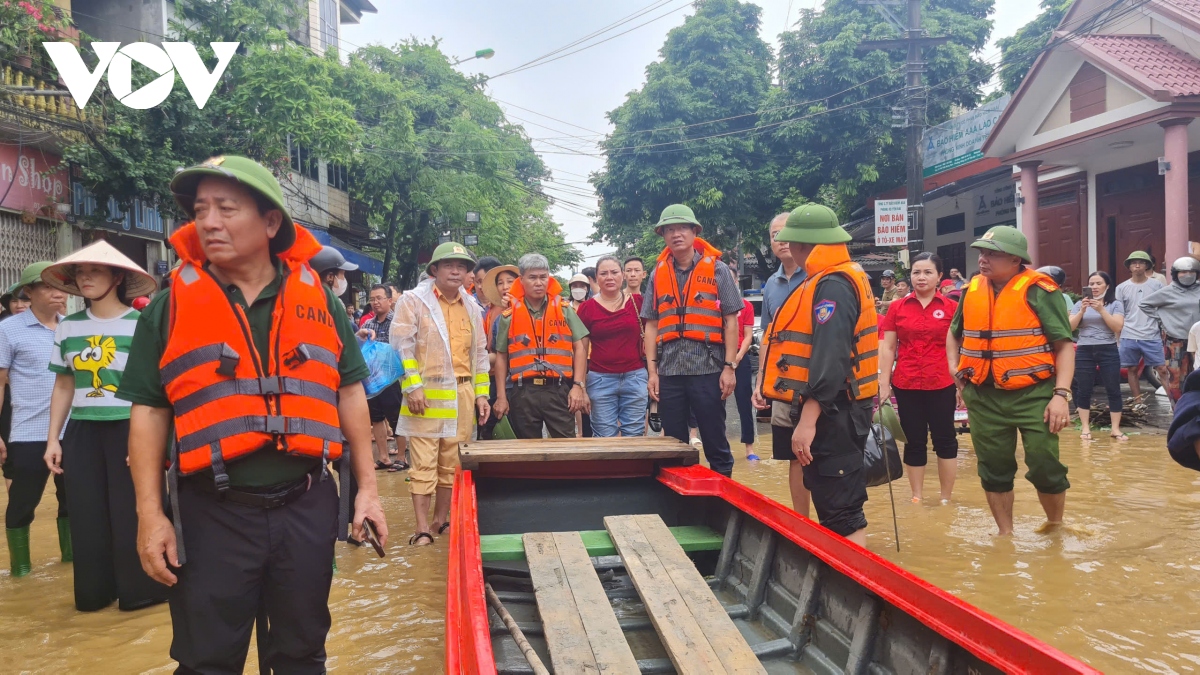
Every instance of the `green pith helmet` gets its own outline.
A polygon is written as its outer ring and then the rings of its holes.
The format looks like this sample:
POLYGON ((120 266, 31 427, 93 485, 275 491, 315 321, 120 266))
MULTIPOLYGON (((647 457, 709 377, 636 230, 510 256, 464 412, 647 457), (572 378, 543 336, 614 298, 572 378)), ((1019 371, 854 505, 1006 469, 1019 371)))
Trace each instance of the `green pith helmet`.
POLYGON ((992 227, 978 240, 971 244, 971 248, 994 250, 1018 256, 1026 263, 1031 263, 1026 236, 1014 227, 1001 225, 992 227))
POLYGON ((655 227, 655 233, 662 237, 662 230, 667 225, 681 223, 685 223, 693 225, 694 230, 698 235, 702 230, 702 226, 698 221, 692 209, 683 204, 674 204, 665 208, 662 212, 659 220, 655 227))
POLYGON ((1155 260, 1151 255, 1144 251, 1133 251, 1126 259, 1124 263, 1128 270, 1130 262, 1137 260, 1146 262, 1148 271, 1153 271, 1155 266, 1155 260))
POLYGON ((461 244, 454 242, 446 242, 439 245, 434 251, 431 259, 427 267, 427 273, 432 276, 432 266, 437 263, 446 260, 461 260, 466 262, 473 267, 476 261, 467 249, 461 244))
POLYGON ((275 177, 266 167, 244 156, 226 155, 209 158, 201 163, 178 172, 171 181, 170 187, 177 203, 189 216, 194 218, 193 206, 198 184, 203 177, 210 176, 228 178, 238 181, 261 195, 283 214, 282 226, 271 241, 271 250, 276 253, 290 248, 295 241, 295 225, 286 207, 281 186, 275 177))
POLYGON ((10 289, 10 293, 15 293, 20 289, 29 285, 42 282, 41 274, 44 270, 52 265, 53 261, 39 261, 26 266, 22 271, 19 281, 10 289))
POLYGON ((873 422, 882 425, 897 442, 902 443, 907 443, 907 439, 897 414, 889 401, 884 401, 879 407, 874 416, 873 422))
POLYGON ((784 228, 777 233, 775 241, 814 244, 837 244, 851 241, 852 237, 840 224, 834 210, 819 204, 805 204, 793 210, 787 219, 784 228))

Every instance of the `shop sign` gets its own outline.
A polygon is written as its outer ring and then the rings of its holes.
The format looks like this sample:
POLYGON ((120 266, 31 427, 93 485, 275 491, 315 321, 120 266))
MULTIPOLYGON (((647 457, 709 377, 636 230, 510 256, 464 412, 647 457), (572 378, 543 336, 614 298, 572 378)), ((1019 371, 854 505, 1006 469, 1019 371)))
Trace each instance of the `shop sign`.
POLYGON ((128 211, 121 210, 116 199, 110 197, 107 203, 107 210, 101 208, 95 196, 79 181, 72 181, 72 202, 74 215, 89 218, 88 224, 99 228, 144 238, 161 239, 165 238, 165 222, 157 208, 147 201, 136 198, 128 211))
POLYGON ((974 218, 974 234, 979 237, 990 228, 996 225, 1011 224, 1015 225, 1016 217, 1015 184, 1011 180, 1005 179, 998 182, 991 183, 972 193, 975 211, 974 218))
MULTIPOLYGON (((19 149, 13 145, 0 144, 0 207, 14 211, 39 211, 52 204, 66 202, 69 181, 66 169, 58 156, 29 148, 19 149)), ((40 217, 59 218, 54 211, 39 213, 40 217)))
POLYGON ((926 130, 923 135, 923 175, 927 177, 961 166, 981 158, 983 146, 1010 99, 1010 94, 1002 97, 926 130))
POLYGON ((906 246, 908 242, 909 219, 907 205, 907 199, 875 200, 875 217, 876 221, 875 240, 876 246, 906 246))

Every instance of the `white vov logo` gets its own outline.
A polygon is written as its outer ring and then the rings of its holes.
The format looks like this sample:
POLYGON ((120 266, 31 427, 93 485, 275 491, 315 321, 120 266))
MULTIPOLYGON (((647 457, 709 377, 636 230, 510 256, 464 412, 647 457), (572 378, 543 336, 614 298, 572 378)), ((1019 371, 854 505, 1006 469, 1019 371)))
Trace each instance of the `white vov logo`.
POLYGON ((210 73, 192 44, 184 42, 164 42, 160 46, 145 42, 132 43, 122 47, 119 42, 91 42, 98 60, 95 70, 89 71, 74 44, 67 42, 42 42, 79 109, 83 109, 93 93, 100 79, 107 70, 110 90, 125 106, 136 109, 148 109, 160 104, 172 93, 175 71, 180 76, 198 108, 203 109, 240 43, 236 42, 210 42, 218 63, 210 73), (132 64, 135 60, 161 76, 136 91, 132 91, 132 64))

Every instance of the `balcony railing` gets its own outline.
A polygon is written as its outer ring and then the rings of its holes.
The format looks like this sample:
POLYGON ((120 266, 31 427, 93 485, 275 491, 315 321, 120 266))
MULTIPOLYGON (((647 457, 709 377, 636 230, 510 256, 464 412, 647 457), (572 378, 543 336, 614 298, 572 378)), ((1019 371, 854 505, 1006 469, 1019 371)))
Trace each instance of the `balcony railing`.
POLYGON ((78 108, 70 95, 60 94, 38 94, 39 91, 61 92, 64 88, 56 82, 51 82, 23 69, 5 64, 0 70, 0 115, 8 114, 19 117, 21 122, 27 126, 37 126, 38 118, 72 127, 80 127, 84 125, 99 125, 100 119, 78 108))

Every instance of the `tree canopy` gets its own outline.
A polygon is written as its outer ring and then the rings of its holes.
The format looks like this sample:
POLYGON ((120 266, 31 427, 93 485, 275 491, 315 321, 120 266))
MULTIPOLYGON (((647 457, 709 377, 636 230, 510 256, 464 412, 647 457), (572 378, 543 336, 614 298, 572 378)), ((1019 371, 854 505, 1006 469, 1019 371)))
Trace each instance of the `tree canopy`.
POLYGON ((322 58, 289 38, 288 31, 298 25, 289 0, 232 0, 222 3, 182 0, 170 30, 174 38, 196 44, 210 69, 215 61, 208 42, 240 41, 239 51, 203 110, 198 110, 184 87, 178 85, 162 105, 143 111, 112 104, 103 109, 105 127, 86 141, 68 148, 66 156, 80 165, 84 182, 105 204, 111 195, 124 207, 137 198, 154 200, 166 211, 175 210, 167 185, 174 170, 217 154, 247 154, 272 168, 286 191, 298 197, 301 191, 288 180, 288 137, 322 160, 347 166, 350 195, 367 204, 371 227, 392 246, 389 257, 398 263, 384 274, 406 285, 418 278, 417 254, 437 244, 439 219, 460 223, 467 210, 481 213, 479 253, 511 260, 533 247, 546 253, 553 266, 575 263, 580 253, 565 244, 561 228, 549 215, 550 200, 541 191, 541 180, 549 176, 521 127, 508 123, 498 105, 481 90, 478 82, 455 71, 437 44, 406 40, 392 47, 372 46, 356 51, 342 63, 334 50, 322 58))
MULTIPOLYGON (((891 128, 892 107, 901 104, 906 54, 901 51, 860 50, 863 40, 897 38, 896 29, 872 8, 853 0, 826 0, 820 9, 803 9, 796 25, 781 35, 778 58, 760 38, 758 6, 736 0, 700 0, 695 14, 668 35, 659 60, 648 67, 646 83, 608 116, 616 129, 605 142, 606 164, 593 178, 602 205, 596 235, 622 248, 647 253, 659 243, 647 235, 661 207, 680 201, 694 207, 708 237, 727 250, 738 237, 753 251, 765 246, 767 224, 775 213, 811 200, 826 203, 846 218, 869 194, 904 183, 904 130, 891 128)), ((978 56, 991 33, 994 0, 925 0, 922 21, 927 35, 950 37, 946 44, 926 50, 927 121, 933 125, 981 102, 980 87, 993 72, 978 56)))

